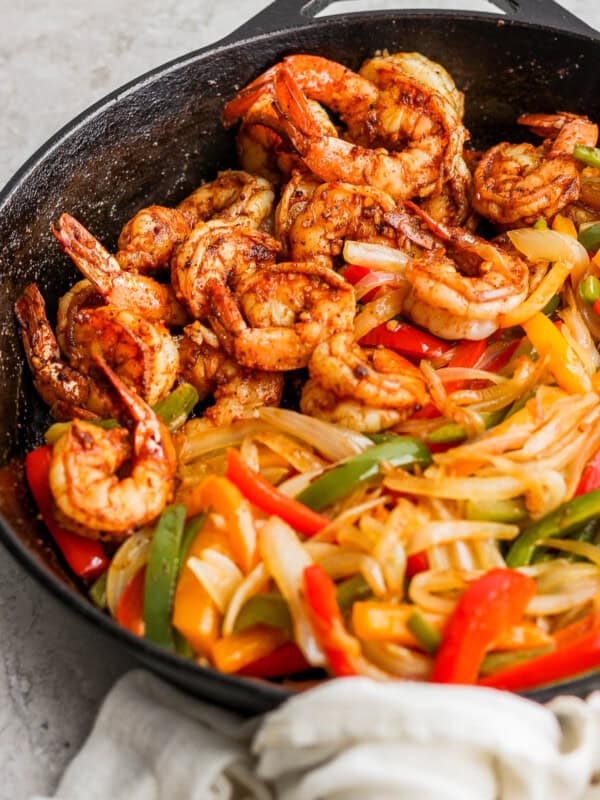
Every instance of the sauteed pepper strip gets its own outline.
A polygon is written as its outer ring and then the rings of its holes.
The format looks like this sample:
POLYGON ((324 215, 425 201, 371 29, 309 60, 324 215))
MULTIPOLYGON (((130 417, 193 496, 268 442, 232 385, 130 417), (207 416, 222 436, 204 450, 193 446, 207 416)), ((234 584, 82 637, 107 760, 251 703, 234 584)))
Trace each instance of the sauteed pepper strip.
POLYGON ((352 457, 320 476, 297 496, 297 500, 315 511, 319 511, 331 505, 351 493, 357 486, 378 474, 381 462, 387 462, 395 466, 409 467, 415 464, 425 467, 431 463, 431 454, 427 447, 418 439, 406 436, 398 436, 366 450, 362 453, 352 457))
POLYGON ((470 684, 476 682, 480 667, 487 650, 503 632, 520 621, 530 600, 536 592, 536 585, 532 578, 514 570, 494 569, 469 585, 459 600, 445 627, 443 637, 435 660, 432 678, 436 682, 470 684))
POLYGON ((418 361, 423 358, 438 358, 450 349, 450 344, 410 325, 402 321, 395 320, 381 324, 372 330, 359 341, 362 346, 383 346, 394 350, 407 358, 418 361))
POLYGON ((44 445, 30 452, 25 459, 25 470, 27 481, 41 516, 45 524, 69 566, 76 575, 85 579, 91 579, 96 577, 107 569, 109 563, 100 542, 73 533, 61 527, 54 518, 53 503, 49 482, 49 474, 52 457, 52 446, 44 445))
POLYGON ((557 382, 562 388, 571 393, 579 393, 591 391, 592 386, 591 381, 580 359, 554 324, 542 312, 538 312, 521 324, 530 341, 541 356, 548 355, 548 365, 557 382))

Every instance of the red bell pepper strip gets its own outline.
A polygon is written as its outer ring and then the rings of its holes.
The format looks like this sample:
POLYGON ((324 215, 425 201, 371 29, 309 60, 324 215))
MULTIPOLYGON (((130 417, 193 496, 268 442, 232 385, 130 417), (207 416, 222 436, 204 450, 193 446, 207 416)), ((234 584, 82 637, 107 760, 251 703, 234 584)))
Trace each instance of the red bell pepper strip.
POLYGON ((379 325, 368 333, 360 340, 360 344, 366 346, 383 346, 395 350, 404 356, 417 362, 422 359, 438 358, 450 348, 450 344, 424 331, 418 329, 404 322, 394 321, 379 325))
POLYGON ((358 642, 347 633, 339 606, 337 601, 335 585, 321 566, 316 564, 304 568, 303 576, 307 602, 311 613, 311 618, 316 636, 324 650, 333 673, 339 677, 351 676, 358 674, 353 662, 353 656, 358 654, 359 649, 358 642))
POLYGON ((470 368, 475 366, 487 348, 488 344, 487 339, 477 341, 463 340, 457 345, 451 358, 448 364, 449 367, 463 367, 470 368))
POLYGON ((260 658, 240 669, 237 674, 250 677, 272 678, 285 676, 312 669, 297 645, 291 642, 287 642, 268 655, 260 658))
POLYGON ((496 356, 485 366, 486 371, 497 373, 508 364, 522 341, 521 339, 516 339, 515 341, 511 342, 496 356))
POLYGON ((593 309, 597 315, 598 314, 600 317, 600 300, 596 300, 593 304, 593 309))
POLYGON ((493 569, 471 584, 462 595, 449 619, 435 660, 432 678, 435 682, 469 684, 476 683, 479 670, 486 651, 503 632, 520 621, 529 601, 535 595, 536 585, 533 579, 515 570, 505 569, 493 569))
POLYGON ((276 515, 300 532, 306 535, 313 535, 331 523, 328 518, 313 511, 303 504, 281 492, 247 464, 236 449, 229 449, 227 453, 227 460, 226 477, 237 486, 240 491, 248 500, 266 513, 276 515))
POLYGON ((109 562, 99 542, 73 533, 61 527, 54 518, 53 502, 49 482, 49 474, 52 456, 52 447, 48 444, 35 449, 25 457, 25 471, 28 484, 42 518, 49 531, 69 566, 77 576, 86 579, 96 578, 107 569, 109 562))
POLYGON ((497 672, 481 680, 480 685, 501 689, 518 691, 562 680, 600 667, 600 627, 596 626, 593 631, 553 651, 497 672))
MULTIPOLYGON (((369 268, 353 264, 347 266, 341 273, 342 277, 350 284, 355 285, 373 271, 369 268)), ((375 287, 361 298, 360 302, 364 303, 368 302, 374 298, 381 287, 375 287)))
POLYGON ((426 551, 425 550, 417 552, 407 557, 406 568, 406 577, 410 578, 419 573, 429 569, 429 559, 426 551))
POLYGON ((598 451, 584 469, 580 480, 575 492, 574 496, 576 496, 587 493, 600 487, 600 451, 598 451))
POLYGON ((117 605, 116 614, 116 618, 120 625, 121 625, 136 635, 141 637, 145 636, 144 610, 144 597, 146 568, 142 567, 127 584, 120 597, 117 605))

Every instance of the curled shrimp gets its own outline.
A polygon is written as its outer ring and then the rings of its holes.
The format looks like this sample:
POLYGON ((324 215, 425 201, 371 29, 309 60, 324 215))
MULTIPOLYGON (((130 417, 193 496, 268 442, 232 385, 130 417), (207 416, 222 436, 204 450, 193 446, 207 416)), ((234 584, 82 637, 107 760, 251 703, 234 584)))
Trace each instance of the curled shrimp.
POLYGON ((386 348, 375 348, 361 347, 354 341, 352 333, 338 333, 318 345, 313 352, 308 366, 312 381, 339 399, 351 399, 375 409, 413 410, 426 402, 427 394, 423 377, 419 369, 401 356, 386 348))
POLYGON ((168 325, 179 325, 187 323, 187 315, 176 299, 172 287, 161 284, 147 276, 124 271, 115 257, 111 255, 89 231, 69 214, 64 213, 60 217, 57 225, 53 232, 64 250, 71 258, 77 267, 109 304, 134 311, 151 321, 163 322, 168 325))
POLYGON ((103 306, 95 309, 82 309, 75 317, 70 331, 69 352, 71 364, 85 374, 94 368, 93 353, 100 353, 125 383, 150 405, 154 405, 166 396, 177 378, 179 363, 177 346, 166 327, 160 323, 153 323, 126 309, 120 309, 113 306, 103 306))
POLYGON ((281 373, 247 369, 241 366, 228 356, 220 346, 218 339, 212 331, 196 321, 184 329, 184 336, 180 344, 181 376, 197 389, 201 400, 212 394, 216 403, 206 410, 204 416, 213 424, 217 426, 227 425, 236 420, 252 414, 253 410, 261 406, 279 405, 283 389, 284 378, 281 373))
POLYGON ((101 371, 115 389, 124 415, 131 424, 131 436, 124 427, 108 430, 76 418, 67 432, 54 445, 49 476, 51 491, 56 504, 63 517, 78 526, 84 526, 86 535, 95 538, 121 539, 134 529, 153 521, 173 498, 175 484, 176 456, 170 434, 156 414, 130 389, 125 385, 100 356, 96 355, 95 360, 101 371), (119 470, 130 460, 130 474, 120 479, 119 470))
POLYGON ((368 186, 360 186, 339 182, 328 182, 319 186, 294 219, 288 232, 290 258, 300 261, 315 261, 329 267, 333 266, 335 256, 341 254, 345 239, 367 241, 396 247, 404 243, 404 236, 397 224, 400 213, 393 199, 384 192, 368 186))
POLYGON ((46 315, 45 304, 36 283, 27 285, 22 294, 15 304, 15 313, 20 327, 25 352, 33 377, 34 384, 41 397, 51 408, 54 417, 60 419, 70 419, 75 412, 82 416, 86 410, 90 412, 89 416, 112 416, 113 405, 109 395, 102 386, 91 377, 83 374, 69 365, 63 360, 59 346, 46 315))
POLYGON ((179 210, 156 205, 152 205, 141 210, 124 226, 118 240, 118 251, 115 256, 123 270, 144 273, 150 273, 168 266, 174 250, 188 235, 191 227, 186 217, 179 210))
POLYGON ((229 304, 216 302, 211 323, 225 349, 234 356, 239 364, 249 368, 270 371, 284 371, 305 367, 315 346, 336 332, 352 328, 355 312, 354 288, 332 270, 314 263, 286 262, 263 268, 247 276, 238 286, 235 293, 235 302, 229 304))
POLYGON ((499 316, 516 307, 526 298, 529 287, 529 270, 527 264, 518 256, 461 228, 450 228, 436 222, 423 211, 410 203, 410 207, 428 226, 438 240, 437 245, 408 262, 405 275, 410 288, 405 303, 405 310, 417 324, 421 325, 436 335, 448 339, 483 339, 499 328, 499 316))
POLYGON ((570 203, 578 199, 580 191, 580 173, 577 160, 572 155, 575 143, 595 146, 598 136, 598 127, 585 117, 564 113, 554 115, 534 114, 520 117, 518 122, 531 127, 533 131, 549 137, 539 148, 527 143, 518 144, 500 143, 484 153, 474 173, 474 190, 473 205, 478 212, 490 220, 503 226, 527 225, 532 224, 540 217, 550 218, 570 203))
POLYGON ((373 408, 350 398, 340 399, 333 393, 320 386, 318 382, 310 379, 303 386, 300 404, 301 411, 307 415, 365 433, 375 433, 388 429, 401 422, 407 417, 409 412, 405 409, 373 408))
POLYGON ((319 179, 303 170, 295 170, 283 189, 280 199, 275 211, 275 235, 281 242, 285 251, 289 252, 289 232, 294 222, 300 213, 304 211, 317 189, 322 183, 319 179))
POLYGON ((56 323, 56 338, 62 352, 71 362, 71 346, 74 322, 80 311, 84 309, 97 308, 105 304, 102 296, 95 289, 91 282, 86 279, 82 279, 76 283, 59 299, 56 323))
POLYGON ((228 294, 230 286, 235 284, 248 272, 274 264, 276 255, 281 249, 279 242, 267 234, 256 229, 245 216, 230 220, 211 220, 197 224, 181 247, 176 251, 172 264, 172 284, 179 299, 196 319, 206 319, 217 297, 221 297, 216 287, 228 294))
POLYGON ((436 221, 446 225, 457 227, 464 227, 470 230, 474 230, 479 219, 472 206, 471 200, 473 185, 473 177, 463 157, 458 159, 453 176, 442 186, 440 191, 429 196, 418 203, 420 207, 436 221))
POLYGON ((215 218, 231 220, 243 216, 257 228, 269 217, 273 207, 274 195, 271 183, 264 178, 239 170, 228 170, 219 172, 216 179, 200 186, 179 204, 178 209, 186 218, 192 227, 199 222, 215 218))

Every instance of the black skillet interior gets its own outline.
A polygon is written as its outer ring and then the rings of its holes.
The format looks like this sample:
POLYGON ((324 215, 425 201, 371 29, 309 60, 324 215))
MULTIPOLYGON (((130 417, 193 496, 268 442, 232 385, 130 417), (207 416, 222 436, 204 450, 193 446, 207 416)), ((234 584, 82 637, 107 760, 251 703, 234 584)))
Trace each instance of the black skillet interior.
MULTIPOLYGON (((494 0, 509 16, 429 12, 373 12, 326 18, 312 22, 301 15, 328 5, 328 1, 305 4, 280 0, 222 44, 182 58, 141 78, 103 100, 54 137, 24 167, 0 194, 0 260, 2 324, 0 328, 0 437, 0 498, 2 539, 28 570, 66 603, 132 649, 151 668, 197 694, 246 711, 261 711, 278 703, 286 694, 281 688, 223 676, 172 656, 125 632, 89 604, 66 577, 59 559, 42 540, 23 484, 18 458, 38 443, 48 422, 46 410, 34 391, 24 359, 13 315, 13 304, 26 282, 37 280, 46 299, 51 319, 59 297, 78 276, 51 236, 50 227, 62 211, 70 212, 88 227, 111 249, 122 226, 138 209, 151 203, 175 204, 202 181, 235 164, 232 135, 223 131, 219 118, 224 102, 239 88, 288 53, 307 52, 323 55, 354 68, 377 49, 418 51, 445 65, 466 95, 466 124, 472 134, 472 146, 481 148, 504 139, 522 141, 523 133, 514 122, 521 112, 567 110, 600 119, 600 45, 587 27, 548 0, 494 0), (573 33, 540 26, 544 23, 565 28, 573 33)), ((571 687, 584 694, 596 686, 592 678, 571 687)))

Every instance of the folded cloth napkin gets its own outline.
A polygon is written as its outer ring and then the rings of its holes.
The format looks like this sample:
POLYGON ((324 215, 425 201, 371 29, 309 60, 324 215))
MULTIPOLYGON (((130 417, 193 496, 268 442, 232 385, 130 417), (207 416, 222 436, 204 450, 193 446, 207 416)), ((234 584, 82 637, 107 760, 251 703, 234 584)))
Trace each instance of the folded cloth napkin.
POLYGON ((600 800, 600 691, 584 701, 574 697, 558 697, 545 707, 511 694, 478 687, 444 686, 403 682, 380 684, 360 677, 331 681, 296 696, 263 717, 250 720, 186 696, 141 670, 124 675, 107 696, 88 740, 66 770, 54 797, 64 800, 390 800, 600 800))

